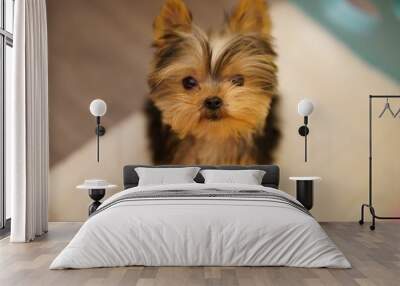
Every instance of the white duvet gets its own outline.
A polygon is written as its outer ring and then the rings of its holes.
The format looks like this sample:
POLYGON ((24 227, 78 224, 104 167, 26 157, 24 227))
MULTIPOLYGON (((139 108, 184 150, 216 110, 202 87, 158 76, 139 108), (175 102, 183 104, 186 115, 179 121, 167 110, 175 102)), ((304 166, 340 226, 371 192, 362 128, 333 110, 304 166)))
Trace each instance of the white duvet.
POLYGON ((51 264, 49 269, 109 267, 135 265, 156 266, 281 266, 349 268, 350 264, 313 217, 288 204, 254 198, 237 198, 233 197, 219 198, 208 197, 160 198, 126 201, 112 204, 116 200, 133 192, 180 190, 193 190, 204 191, 211 189, 222 191, 261 190, 273 194, 282 195, 296 202, 292 196, 275 189, 251 185, 213 184, 181 184, 177 185, 144 186, 132 188, 116 194, 105 201, 100 207, 104 209, 87 220, 72 240, 51 264))

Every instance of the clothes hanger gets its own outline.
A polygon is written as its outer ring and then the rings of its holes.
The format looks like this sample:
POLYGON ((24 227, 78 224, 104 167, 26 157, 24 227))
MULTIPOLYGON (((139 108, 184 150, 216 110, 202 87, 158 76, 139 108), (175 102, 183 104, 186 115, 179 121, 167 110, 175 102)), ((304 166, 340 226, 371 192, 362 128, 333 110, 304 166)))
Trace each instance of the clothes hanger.
POLYGON ((390 106, 389 100, 390 99, 386 98, 386 102, 383 110, 378 117, 381 118, 384 114, 386 111, 387 110, 391 113, 392 117, 396 117, 400 110, 396 112, 396 115, 395 115, 390 106))
POLYGON ((396 118, 400 113, 400 107, 396 113, 395 113, 394 117, 396 118))

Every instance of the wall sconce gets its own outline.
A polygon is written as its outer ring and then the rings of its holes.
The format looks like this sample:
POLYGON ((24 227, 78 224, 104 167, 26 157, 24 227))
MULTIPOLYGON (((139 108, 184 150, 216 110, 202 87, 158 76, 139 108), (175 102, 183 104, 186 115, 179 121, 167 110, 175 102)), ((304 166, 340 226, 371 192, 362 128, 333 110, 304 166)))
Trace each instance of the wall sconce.
POLYGON ((298 131, 300 135, 304 137, 305 139, 305 162, 307 162, 307 135, 309 134, 308 121, 308 116, 312 113, 314 108, 313 104, 310 100, 304 99, 299 102, 298 107, 298 114, 304 117, 304 125, 300 127, 298 131))
POLYGON ((96 117, 96 126, 95 133, 97 137, 97 162, 99 162, 99 137, 104 135, 106 131, 105 127, 104 127, 99 123, 101 122, 100 118, 105 115, 105 114, 107 110, 107 106, 105 102, 103 100, 99 99, 94 99, 90 104, 90 108, 89 108, 92 115, 96 117))

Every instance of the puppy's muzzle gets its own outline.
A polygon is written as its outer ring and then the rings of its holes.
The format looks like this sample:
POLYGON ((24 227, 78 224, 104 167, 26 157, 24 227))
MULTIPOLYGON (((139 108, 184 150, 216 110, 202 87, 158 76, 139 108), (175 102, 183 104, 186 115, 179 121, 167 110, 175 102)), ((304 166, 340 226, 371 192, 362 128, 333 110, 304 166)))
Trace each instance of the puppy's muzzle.
POLYGON ((204 106, 208 109, 212 111, 216 111, 217 110, 221 107, 223 103, 222 99, 217 96, 212 96, 214 97, 209 97, 205 99, 204 104, 204 106))

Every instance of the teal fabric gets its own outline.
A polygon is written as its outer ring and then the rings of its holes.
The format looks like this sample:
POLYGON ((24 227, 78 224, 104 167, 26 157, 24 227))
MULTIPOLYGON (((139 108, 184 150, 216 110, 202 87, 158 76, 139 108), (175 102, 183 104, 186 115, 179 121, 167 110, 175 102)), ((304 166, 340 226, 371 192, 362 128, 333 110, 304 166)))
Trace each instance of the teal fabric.
POLYGON ((289 0, 302 9, 305 13, 318 22, 356 53, 360 57, 372 65, 384 72, 395 80, 400 81, 400 0, 369 0, 378 9, 378 16, 369 15, 353 5, 347 0, 289 0))

